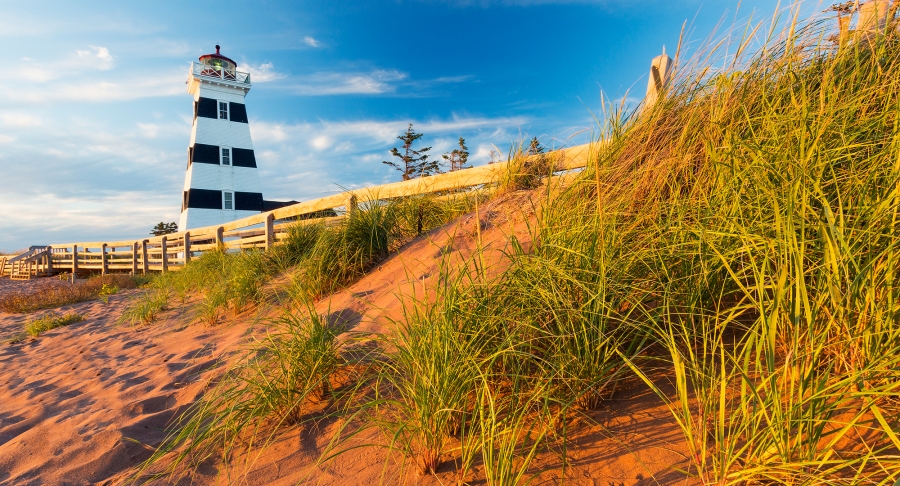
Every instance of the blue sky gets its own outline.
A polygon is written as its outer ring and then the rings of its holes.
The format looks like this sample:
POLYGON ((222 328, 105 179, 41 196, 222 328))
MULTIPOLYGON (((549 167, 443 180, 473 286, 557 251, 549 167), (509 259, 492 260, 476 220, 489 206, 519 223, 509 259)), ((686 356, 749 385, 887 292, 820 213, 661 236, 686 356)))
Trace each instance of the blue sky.
POLYGON ((601 93, 612 99, 643 97, 650 60, 665 45, 674 52, 683 23, 688 22, 689 47, 701 43, 721 21, 773 16, 776 0, 744 0, 736 14, 737 1, 654 0, 608 1, 500 0, 403 1, 205 2, 0 2, 0 62, 5 68, 0 80, 0 250, 12 251, 33 244, 124 239, 145 236, 157 221, 177 221, 191 125, 191 97, 185 92, 188 64, 202 54, 214 51, 214 44, 252 75, 253 87, 246 100, 265 199, 307 200, 349 188, 395 181, 400 175, 381 163, 407 123, 413 123, 435 156, 452 149, 459 135, 467 139, 475 165, 486 163, 493 145, 505 153, 514 142, 537 135, 548 147, 583 143, 593 124, 591 112, 600 110, 601 93))

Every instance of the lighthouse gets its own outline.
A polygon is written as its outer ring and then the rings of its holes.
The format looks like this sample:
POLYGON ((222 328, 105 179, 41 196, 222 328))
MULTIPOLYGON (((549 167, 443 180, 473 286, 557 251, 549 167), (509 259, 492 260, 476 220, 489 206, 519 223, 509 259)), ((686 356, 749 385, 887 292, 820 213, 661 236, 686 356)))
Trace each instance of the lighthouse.
POLYGON ((222 224, 252 215, 282 204, 264 202, 257 171, 257 165, 250 133, 245 98, 251 87, 250 75, 237 69, 237 63, 220 53, 220 46, 216 45, 216 53, 199 56, 199 62, 192 62, 188 76, 187 90, 193 97, 193 118, 179 226, 182 231, 194 228, 222 224))

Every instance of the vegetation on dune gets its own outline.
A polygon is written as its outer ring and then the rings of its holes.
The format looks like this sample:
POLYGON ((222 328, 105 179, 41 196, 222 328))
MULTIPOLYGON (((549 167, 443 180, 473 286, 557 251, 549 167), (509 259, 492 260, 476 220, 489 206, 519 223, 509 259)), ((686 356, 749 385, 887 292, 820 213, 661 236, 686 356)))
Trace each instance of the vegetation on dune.
MULTIPOLYGON (((180 427, 170 435, 145 464, 143 471, 150 471, 150 477, 161 477, 179 470, 179 466, 195 467, 210 457, 230 465, 250 447, 265 447, 283 427, 299 425, 311 408, 323 408, 332 398, 333 382, 344 363, 336 337, 338 332, 326 322, 310 304, 285 313, 282 318, 273 323, 267 334, 260 340, 197 402, 179 418, 180 427), (165 467, 154 470, 150 467, 165 458, 165 467)), ((242 456, 251 464, 255 457, 242 456)))
POLYGON ((332 224, 301 220, 291 226, 285 239, 268 252, 254 249, 240 252, 212 251, 195 258, 181 270, 153 277, 146 292, 129 304, 121 320, 133 325, 148 324, 169 306, 169 300, 174 297, 184 304, 192 295, 199 296, 195 315, 201 321, 213 326, 228 313, 239 314, 258 305, 271 295, 266 294, 266 284, 275 276, 286 273, 294 276, 285 290, 291 299, 301 302, 308 298, 321 298, 351 283, 362 275, 372 265, 384 259, 388 254, 424 231, 440 225, 470 210, 476 199, 484 196, 479 192, 452 194, 445 197, 420 196, 385 203, 376 201, 364 203, 347 218, 332 224))
MULTIPOLYGON (((488 273, 476 255, 470 265, 446 264, 436 299, 408 300, 395 335, 380 337, 381 349, 351 360, 310 304, 303 319, 288 317, 187 414, 144 468, 152 470, 166 457, 173 464, 195 464, 218 453, 228 463, 241 448, 264 444, 282 427, 299 425, 333 412, 346 419, 322 460, 356 448, 347 441, 361 428, 376 427, 385 432, 383 445, 405 454, 421 473, 453 472, 461 482, 470 480, 476 465, 488 484, 524 484, 542 474, 567 478, 571 419, 599 406, 626 381, 651 388, 668 407, 690 454, 674 468, 706 484, 892 484, 900 478, 900 289, 896 275, 900 253, 900 77, 900 35, 892 22, 884 35, 861 36, 838 47, 825 40, 831 30, 815 20, 805 25, 793 21, 777 38, 775 30, 755 55, 744 42, 728 71, 716 74, 702 64, 684 70, 654 107, 632 113, 614 108, 603 122, 596 158, 563 192, 549 196, 532 229, 533 247, 527 251, 513 240, 510 268, 496 276, 488 273), (557 454, 557 471, 538 471, 535 457, 557 454), (336 375, 354 382, 329 395, 336 375), (659 385, 671 380, 674 393, 659 385)), ((438 200, 426 198, 368 205, 337 227, 303 226, 281 248, 294 248, 284 258, 297 268, 297 296, 319 298, 353 279, 422 227, 415 226, 438 200)), ((514 159, 505 187, 537 187, 550 169, 531 158, 514 159)), ((200 259, 275 258, 218 254, 200 259)), ((435 224, 454 213, 435 210, 435 224)))
POLYGON ((39 337, 41 333, 50 330, 84 320, 84 316, 71 312, 66 314, 50 313, 28 321, 24 326, 24 331, 32 337, 39 337))
POLYGON ((37 310, 53 308, 89 300, 100 299, 107 301, 110 296, 122 289, 136 288, 144 282, 144 278, 121 275, 112 275, 96 276, 72 284, 56 280, 45 280, 39 285, 21 291, 13 292, 0 296, 0 310, 12 313, 25 313, 37 310))

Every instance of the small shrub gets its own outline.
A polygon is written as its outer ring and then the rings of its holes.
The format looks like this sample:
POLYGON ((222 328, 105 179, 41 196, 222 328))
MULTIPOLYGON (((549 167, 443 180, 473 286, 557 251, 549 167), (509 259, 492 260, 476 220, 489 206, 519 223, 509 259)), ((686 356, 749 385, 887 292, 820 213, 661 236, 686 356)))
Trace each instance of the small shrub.
POLYGON ((169 293, 167 289, 160 289, 156 288, 148 291, 142 294, 134 301, 128 305, 118 321, 120 323, 127 323, 134 327, 141 325, 147 325, 155 321, 159 314, 168 308, 169 298, 169 293))
POLYGON ((225 290, 221 285, 208 290, 198 305, 199 306, 198 313, 199 318, 205 323, 210 326, 216 325, 219 321, 227 305, 228 301, 225 290))
POLYGON ((115 285, 110 285, 104 283, 98 293, 98 296, 103 303, 108 303, 110 295, 114 295, 120 291, 119 287, 115 285))
POLYGON ((24 327, 25 332, 33 337, 37 337, 43 332, 84 320, 82 315, 75 313, 60 314, 56 313, 51 313, 27 322, 24 327))
POLYGON ((111 288, 125 289, 137 287, 140 280, 128 275, 109 274, 111 275, 91 277, 85 281, 81 281, 73 284, 55 279, 44 279, 37 285, 21 291, 0 296, 0 310, 12 313, 25 313, 37 310, 52 308, 98 298, 104 286, 111 288))

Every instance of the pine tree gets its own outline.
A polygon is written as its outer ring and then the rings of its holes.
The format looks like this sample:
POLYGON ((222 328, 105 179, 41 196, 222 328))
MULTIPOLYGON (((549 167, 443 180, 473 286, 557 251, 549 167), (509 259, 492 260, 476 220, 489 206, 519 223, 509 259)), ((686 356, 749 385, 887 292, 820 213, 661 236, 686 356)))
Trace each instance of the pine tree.
POLYGON ((383 161, 383 163, 396 169, 402 173, 402 177, 404 181, 419 177, 429 176, 440 172, 439 162, 435 160, 428 160, 428 152, 432 147, 421 148, 417 150, 413 148, 413 144, 424 135, 420 133, 416 133, 413 129, 413 125, 409 124, 407 131, 403 135, 396 137, 405 143, 402 144, 403 152, 401 153, 396 147, 391 150, 391 154, 399 159, 399 162, 391 161, 383 161))
POLYGON ((176 233, 178 230, 177 223, 173 222, 168 223, 160 222, 152 229, 150 234, 154 236, 160 236, 168 234, 176 233))
POLYGON ((469 154, 468 149, 465 144, 464 137, 459 137, 459 148, 454 150, 449 153, 446 153, 442 156, 450 168, 450 172, 471 167, 466 165, 469 154))
POLYGON ((526 152, 526 155, 536 155, 544 153, 545 150, 538 140, 537 137, 533 137, 526 152))

